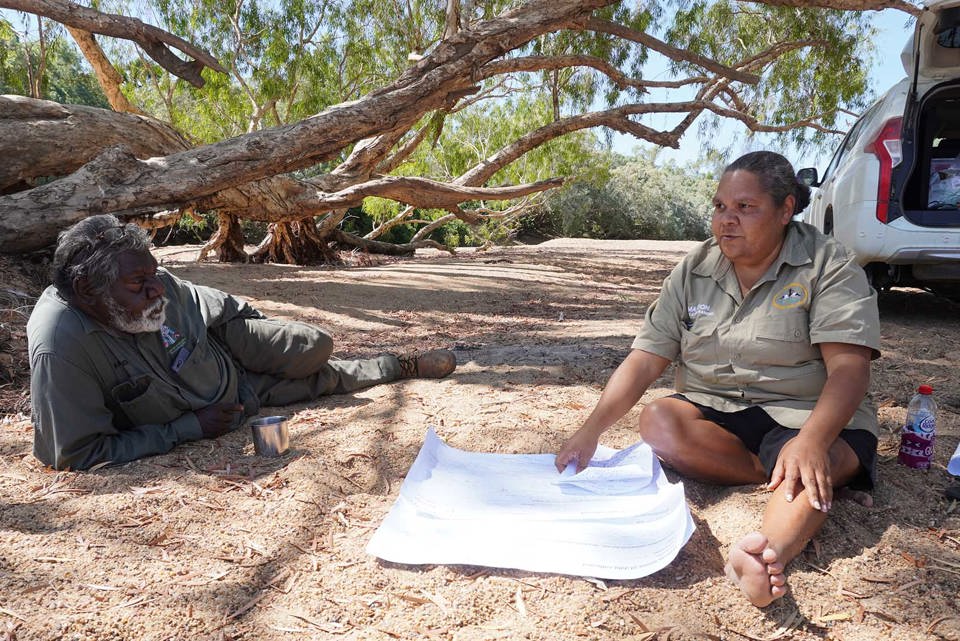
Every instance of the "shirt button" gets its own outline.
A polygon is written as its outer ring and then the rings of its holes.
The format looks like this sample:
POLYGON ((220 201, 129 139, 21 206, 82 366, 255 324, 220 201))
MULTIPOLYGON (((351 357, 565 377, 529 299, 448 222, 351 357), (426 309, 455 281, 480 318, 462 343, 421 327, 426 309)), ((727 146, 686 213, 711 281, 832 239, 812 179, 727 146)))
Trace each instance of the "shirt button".
POLYGON ((799 338, 801 335, 801 334, 800 330, 795 330, 794 335, 794 336, 799 338))

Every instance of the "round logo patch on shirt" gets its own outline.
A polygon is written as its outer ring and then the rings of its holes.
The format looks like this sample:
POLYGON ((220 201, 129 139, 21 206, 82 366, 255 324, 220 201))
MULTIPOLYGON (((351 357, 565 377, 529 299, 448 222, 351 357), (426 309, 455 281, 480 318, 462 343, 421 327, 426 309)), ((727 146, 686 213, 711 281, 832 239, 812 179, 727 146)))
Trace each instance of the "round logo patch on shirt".
POLYGON ((798 283, 791 283, 778 292, 773 300, 773 306, 779 309, 791 309, 802 305, 808 301, 808 291, 804 286, 798 283))

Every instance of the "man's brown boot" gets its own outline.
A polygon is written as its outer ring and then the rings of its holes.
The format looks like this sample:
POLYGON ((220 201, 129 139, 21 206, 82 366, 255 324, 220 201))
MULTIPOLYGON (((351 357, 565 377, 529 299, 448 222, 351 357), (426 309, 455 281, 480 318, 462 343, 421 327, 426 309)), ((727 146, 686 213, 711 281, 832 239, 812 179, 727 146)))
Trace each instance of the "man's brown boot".
POLYGON ((401 368, 401 378, 442 378, 453 372, 456 367, 456 358, 452 351, 443 349, 428 351, 419 355, 406 355, 398 356, 401 368))

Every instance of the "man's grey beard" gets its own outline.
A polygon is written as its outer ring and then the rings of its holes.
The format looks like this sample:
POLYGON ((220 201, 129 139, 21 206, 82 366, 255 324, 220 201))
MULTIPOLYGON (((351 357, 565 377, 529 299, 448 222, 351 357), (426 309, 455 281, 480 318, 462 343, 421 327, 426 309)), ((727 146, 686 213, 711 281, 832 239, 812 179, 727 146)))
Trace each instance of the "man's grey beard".
POLYGON ((120 331, 131 334, 155 332, 159 330, 165 318, 166 299, 162 297, 150 306, 146 308, 138 315, 134 315, 122 308, 113 296, 108 294, 105 298, 105 304, 110 314, 110 320, 111 326, 120 331))

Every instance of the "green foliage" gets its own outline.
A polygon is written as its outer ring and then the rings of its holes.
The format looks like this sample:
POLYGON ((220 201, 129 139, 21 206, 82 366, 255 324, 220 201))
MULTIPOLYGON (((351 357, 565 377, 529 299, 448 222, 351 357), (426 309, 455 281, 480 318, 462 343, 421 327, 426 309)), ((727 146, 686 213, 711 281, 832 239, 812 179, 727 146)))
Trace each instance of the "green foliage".
POLYGON ((638 237, 638 232, 627 202, 622 199, 620 194, 606 185, 600 185, 584 180, 576 180, 559 192, 550 196, 545 206, 547 212, 548 230, 552 235, 568 237, 582 237, 604 239, 628 239, 638 237))
MULTIPOLYGON (((446 117, 433 145, 424 144, 394 173, 402 175, 428 176, 441 180, 452 180, 528 132, 549 123, 552 119, 549 101, 541 96, 524 94, 489 103, 477 103, 469 108, 446 117)), ((594 132, 582 131, 552 140, 528 152, 493 176, 488 185, 504 185, 532 182, 556 176, 580 175, 593 177, 599 183, 608 175, 606 165, 597 162, 600 147, 594 132)), ((472 227, 458 221, 439 230, 431 236, 434 240, 455 246, 472 246, 504 241, 516 231, 517 224, 504 224, 497 218, 472 227)), ((377 198, 367 198, 363 206, 364 212, 378 223, 397 215, 406 205, 377 198)), ((438 210, 418 210, 414 217, 420 220, 434 220, 449 212, 438 210)), ((503 210, 510 204, 495 201, 482 204, 491 210, 503 210)), ((436 117, 427 117, 421 126, 436 127, 436 117)), ((402 225, 413 234, 417 229, 411 225, 402 225)))
POLYGON ((0 93, 25 95, 29 93, 26 81, 26 74, 21 71, 22 60, 19 54, 20 48, 20 41, 10 22, 0 18, 0 93))
MULTIPOLYGON (((647 60, 647 50, 623 39, 592 31, 565 31, 555 34, 549 34, 531 42, 530 53, 536 55, 590 55, 606 60, 629 75, 641 78, 643 65, 647 60)), ((615 104, 622 96, 632 101, 641 98, 642 93, 632 88, 624 92, 606 76, 592 69, 576 67, 557 72, 545 72, 540 75, 544 93, 548 93, 553 98, 559 96, 559 110, 562 114, 587 110, 597 103, 601 95, 607 104, 615 104)), ((595 15, 599 18, 610 20, 639 31, 646 31, 653 22, 656 5, 647 6, 642 3, 623 2, 600 10, 595 15)))
POLYGON ((11 22, 0 16, 0 94, 32 95, 30 78, 39 72, 41 65, 45 69, 39 82, 40 93, 39 97, 65 104, 79 104, 108 108, 108 103, 95 77, 70 41, 53 22, 45 21, 44 41, 19 34, 11 22))
MULTIPOLYGON (((744 85, 738 93, 761 123, 776 126, 788 125, 815 115, 823 126, 830 128, 838 126, 838 107, 860 112, 874 99, 868 83, 868 69, 874 49, 872 15, 868 12, 827 10, 818 8, 802 8, 737 2, 733 0, 667 0, 677 5, 673 25, 665 30, 667 40, 677 46, 735 67, 772 48, 793 43, 806 43, 812 46, 792 47, 773 61, 751 70, 761 75, 761 82, 754 86, 744 85)), ((779 143, 796 145, 800 148, 825 143, 826 133, 799 127, 776 136, 779 143)), ((684 62, 673 65, 674 71, 696 73, 698 69, 684 62)), ((717 117, 706 118, 706 128, 716 127, 717 117)))
POLYGON ((584 179, 575 181, 547 198, 543 208, 534 219, 526 221, 526 228, 550 235, 607 239, 628 239, 639 238, 673 240, 700 240, 709 236, 710 202, 716 186, 716 177, 697 167, 680 167, 674 164, 658 166, 654 163, 655 151, 646 156, 630 159, 597 155, 596 160, 610 165, 608 180, 584 179))
POLYGON ((43 90, 44 98, 64 104, 80 104, 109 109, 109 104, 94 74, 89 70, 77 51, 65 37, 60 36, 48 44, 48 60, 43 90))
POLYGON ((356 0, 309 2, 302 0, 231 0, 225 3, 211 0, 154 0, 162 26, 204 47, 233 72, 228 76, 204 71, 205 86, 198 90, 166 76, 150 60, 127 58, 125 70, 134 86, 137 102, 163 114, 168 120, 197 141, 208 142, 262 128, 297 121, 336 103, 355 99, 396 79, 409 65, 408 54, 424 52, 441 37, 445 2, 420 0, 397 4, 371 0, 356 0))
POLYGON ((681 167, 671 163, 658 167, 650 157, 636 159, 612 170, 610 187, 629 207, 640 238, 702 240, 710 235, 711 200, 716 186, 716 177, 700 172, 694 167, 681 167))

